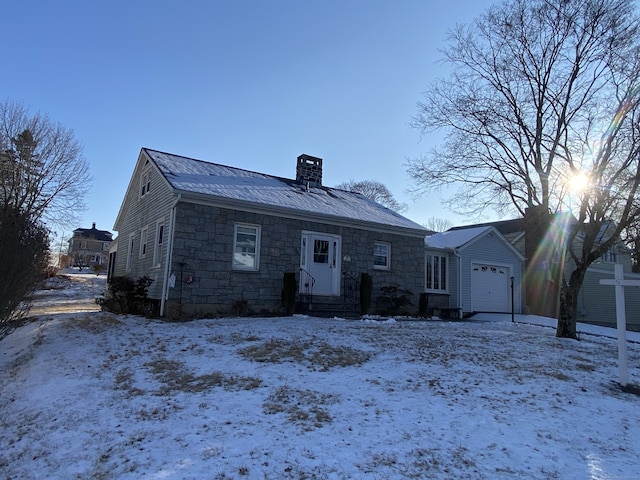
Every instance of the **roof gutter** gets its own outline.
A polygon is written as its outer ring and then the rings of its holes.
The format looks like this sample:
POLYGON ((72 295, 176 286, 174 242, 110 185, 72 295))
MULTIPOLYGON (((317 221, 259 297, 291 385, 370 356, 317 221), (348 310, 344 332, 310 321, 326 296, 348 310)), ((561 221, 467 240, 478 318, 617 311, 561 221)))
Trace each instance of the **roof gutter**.
POLYGON ((174 235, 176 211, 177 204, 181 201, 183 195, 179 193, 171 208, 168 235, 168 241, 164 275, 162 292, 159 315, 164 317, 165 303, 168 296, 170 266, 171 266, 174 235))

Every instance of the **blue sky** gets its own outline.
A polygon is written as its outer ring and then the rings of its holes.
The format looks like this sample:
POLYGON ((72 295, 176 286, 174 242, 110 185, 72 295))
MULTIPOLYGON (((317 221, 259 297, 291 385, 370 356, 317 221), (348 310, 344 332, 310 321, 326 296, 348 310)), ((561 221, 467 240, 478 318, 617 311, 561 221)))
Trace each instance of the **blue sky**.
POLYGON ((430 149, 430 142, 408 125, 422 93, 433 78, 447 74, 438 49, 444 46, 447 29, 472 20, 494 2, 487 0, 455 0, 440 2, 410 0, 380 1, 216 1, 114 0, 109 2, 25 0, 3 4, 2 46, 4 71, 0 78, 0 100, 20 101, 33 113, 40 111, 73 130, 83 146, 94 179, 80 227, 90 227, 92 222, 111 231, 141 147, 145 147, 289 178, 294 176, 296 156, 305 153, 324 158, 323 184, 330 186, 349 180, 376 180, 385 184, 397 199, 410 205, 406 216, 421 224, 433 216, 466 223, 442 208, 436 195, 413 200, 406 192, 408 184, 404 161, 430 149))

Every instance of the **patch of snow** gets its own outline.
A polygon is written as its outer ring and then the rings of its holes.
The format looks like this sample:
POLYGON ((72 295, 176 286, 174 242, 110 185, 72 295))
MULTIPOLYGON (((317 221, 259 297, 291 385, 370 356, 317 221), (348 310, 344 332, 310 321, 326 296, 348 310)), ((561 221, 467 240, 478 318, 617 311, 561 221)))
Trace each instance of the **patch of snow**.
MULTIPOLYGON (((0 341, 0 442, 0 469, 4 478, 37 479, 99 478, 108 479, 294 478, 347 479, 463 478, 528 479, 573 478, 601 480, 637 477, 640 463, 640 396, 622 392, 616 385, 616 341, 608 336, 584 335, 582 341, 555 338, 555 331, 532 320, 510 323, 509 317, 488 315, 470 321, 405 321, 395 318, 354 320, 322 319, 300 315, 283 318, 223 318, 177 323, 80 309, 40 316, 0 341)), ((639 382, 640 344, 629 343, 630 380, 639 382)), ((68 287, 89 300, 94 293, 87 283, 68 287)))

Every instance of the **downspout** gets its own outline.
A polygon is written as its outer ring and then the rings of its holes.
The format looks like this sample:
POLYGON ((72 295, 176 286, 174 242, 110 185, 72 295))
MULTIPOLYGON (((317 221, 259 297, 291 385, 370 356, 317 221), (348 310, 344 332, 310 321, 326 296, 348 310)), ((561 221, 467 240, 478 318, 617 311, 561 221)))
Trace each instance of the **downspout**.
POLYGON ((160 317, 164 316, 165 303, 168 295, 170 268, 172 257, 176 211, 177 204, 181 201, 182 194, 178 194, 176 199, 171 208, 171 214, 169 224, 169 229, 167 250, 165 270, 163 282, 162 295, 160 307, 160 317))
POLYGON ((453 252, 457 260, 458 271, 457 280, 458 285, 457 286, 457 295, 456 306, 459 310, 461 319, 463 315, 462 296, 462 259, 456 247, 455 249, 454 247, 453 252))

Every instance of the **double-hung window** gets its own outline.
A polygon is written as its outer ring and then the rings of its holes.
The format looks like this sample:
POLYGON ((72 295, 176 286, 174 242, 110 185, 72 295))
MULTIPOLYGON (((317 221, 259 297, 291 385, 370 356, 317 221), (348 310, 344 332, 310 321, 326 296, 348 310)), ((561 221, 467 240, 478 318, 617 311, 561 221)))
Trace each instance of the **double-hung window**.
POLYGON ((153 257, 153 265, 156 266, 160 265, 161 259, 162 248, 164 240, 164 221, 159 221, 156 225, 156 232, 154 248, 153 257))
POLYGON ((385 242, 375 242, 373 250, 374 267, 375 269, 390 270, 390 244, 385 242))
POLYGON ((151 180, 150 170, 146 170, 148 171, 143 172, 141 177, 140 188, 140 196, 141 198, 148 194, 150 190, 150 186, 151 180))
POLYGON ((427 253, 425 258, 426 262, 426 270, 425 287, 427 291, 436 292, 447 292, 447 258, 443 255, 433 254, 427 253))
POLYGON ((127 254, 126 269, 127 271, 131 271, 133 262, 134 250, 134 244, 135 236, 136 235, 132 234, 129 237, 129 248, 127 254))
POLYGON ((140 248, 139 253, 139 257, 142 258, 146 257, 147 250, 148 228, 144 227, 141 231, 140 248))
POLYGON ((257 271, 259 266, 260 238, 260 227, 256 225, 242 224, 235 224, 233 255, 233 269, 238 270, 257 271))

